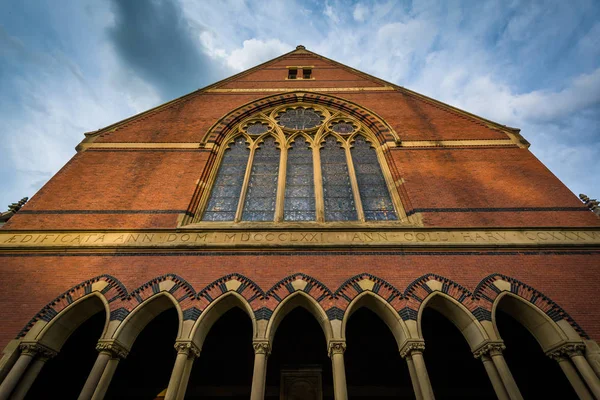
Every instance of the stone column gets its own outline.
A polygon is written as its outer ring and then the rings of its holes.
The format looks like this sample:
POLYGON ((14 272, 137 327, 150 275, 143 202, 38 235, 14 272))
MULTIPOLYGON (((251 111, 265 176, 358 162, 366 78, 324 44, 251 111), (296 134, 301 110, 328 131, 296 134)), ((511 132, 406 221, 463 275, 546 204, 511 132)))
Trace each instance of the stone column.
MULTIPOLYGON (((509 400, 510 398, 505 386, 499 373, 489 353, 491 348, 485 345, 484 346, 475 351, 473 354, 475 358, 480 358, 483 363, 485 369, 491 382, 498 399, 503 400, 509 400)), ((501 346, 503 344, 498 344, 501 346)))
POLYGON ((190 341, 179 341, 175 343, 175 348, 177 351, 177 355, 174 366, 168 386, 165 400, 174 400, 184 397, 187 386, 187 382, 189 379, 189 375, 191 372, 191 366, 185 367, 188 363, 188 358, 197 358, 200 354, 200 349, 195 344, 190 341), (182 386, 182 382, 186 382, 185 388, 182 386))
MULTIPOLYGON (((100 352, 93 367, 77 400, 91 400, 98 388, 100 382, 111 359, 116 358, 125 358, 129 352, 125 348, 116 342, 112 341, 102 341, 97 344, 96 349, 100 352)), ((114 368, 108 379, 103 380, 103 386, 101 389, 105 394, 114 373, 114 368)))
POLYGON ((564 355, 570 358, 575 367, 583 379, 587 384, 588 388, 592 392, 596 399, 600 399, 600 380, 584 356, 585 346, 583 343, 568 343, 553 351, 549 354, 552 356, 564 355))
POLYGON ((109 361, 104 370, 92 397, 92 400, 102 400, 105 396, 113 377, 120 360, 120 357, 112 357, 109 361))
MULTIPOLYGON (((435 399, 423 357, 423 352, 425 348, 425 345, 423 341, 410 341, 403 346, 400 352, 401 357, 405 358, 410 357, 411 361, 409 364, 409 372, 411 367, 411 362, 414 369, 414 376, 411 372, 411 380, 413 380, 413 388, 417 384, 420 390, 420 395, 423 400, 433 400, 435 399), (416 384, 413 378, 416 378, 416 384)), ((415 396, 418 398, 419 393, 415 390, 415 396)))
POLYGON ((417 400, 423 400, 423 397, 421 391, 420 386, 412 358, 412 356, 408 355, 405 358, 407 363, 412 384, 416 399, 417 400))
POLYGON ((54 351, 47 348, 41 348, 41 345, 35 356, 15 389, 10 397, 11 400, 22 400, 26 395, 45 364, 49 359, 54 357, 57 353, 54 351))
POLYGON ((568 379, 578 396, 582 400, 593 400, 593 397, 577 372, 570 359, 567 355, 559 351, 555 352, 548 353, 548 356, 558 362, 559 365, 568 379))
POLYGON ((343 354, 346 348, 346 344, 345 341, 330 341, 329 346, 329 356, 332 361, 333 378, 334 388, 334 400, 348 400, 345 371, 344 360, 343 354))
POLYGON ((254 341, 253 345, 255 356, 253 374, 251 394, 251 400, 263 400, 265 391, 266 382, 267 360, 270 353, 270 345, 268 341, 254 341))
POLYGON ((44 346, 37 343, 22 343, 19 347, 21 351, 21 354, 0 386, 0 400, 8 399, 11 394, 25 373, 28 367, 38 353, 48 352, 54 354, 54 351, 44 346))
POLYGON ((503 385, 511 400, 524 400, 503 356, 502 352, 505 348, 505 345, 501 342, 489 342, 476 351, 481 354, 488 354, 491 358, 496 369, 502 381, 503 385))

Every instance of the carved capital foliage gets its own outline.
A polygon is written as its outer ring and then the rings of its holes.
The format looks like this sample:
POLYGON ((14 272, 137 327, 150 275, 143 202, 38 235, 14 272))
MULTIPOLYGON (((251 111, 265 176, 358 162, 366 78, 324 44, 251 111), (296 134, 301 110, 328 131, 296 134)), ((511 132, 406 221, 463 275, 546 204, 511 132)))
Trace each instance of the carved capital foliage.
POLYGON ((480 358, 486 356, 491 356, 501 354, 506 347, 502 342, 490 342, 492 343, 487 343, 479 348, 473 352, 474 358, 480 358))
POLYGON ((473 352, 474 358, 480 358, 485 355, 494 356, 502 353, 502 351, 507 347, 501 342, 490 342, 480 347, 473 352))
POLYGON ((546 353, 548 357, 549 357, 557 361, 561 361, 567 358, 578 356, 582 356, 585 351, 585 344, 581 343, 566 343, 557 348, 554 349, 546 353))
POLYGON ((99 342, 96 347, 96 350, 100 352, 106 352, 110 353, 113 358, 119 358, 123 359, 126 358, 129 352, 128 350, 117 342, 112 341, 110 342, 99 342))
POLYGON ((33 357, 37 357, 45 361, 56 356, 58 352, 38 343, 22 343, 18 346, 21 351, 21 354, 25 355, 29 355, 33 357))
POLYGON ((253 341, 253 346, 255 354, 264 354, 269 355, 271 352, 271 347, 269 342, 267 341, 255 341, 254 343, 253 341))
POLYGON ((343 354, 346 349, 346 342, 344 341, 333 341, 329 342, 329 349, 328 354, 329 352, 329 357, 331 357, 335 354, 343 354))
POLYGON ((400 351, 400 354, 402 358, 409 356, 414 352, 423 352, 425 349, 425 343, 422 341, 412 341, 405 344, 400 351))
POLYGON ((190 357, 198 358, 200 355, 200 349, 193 343, 189 341, 185 341, 187 342, 176 342, 174 346, 178 353, 182 353, 186 354, 190 357))

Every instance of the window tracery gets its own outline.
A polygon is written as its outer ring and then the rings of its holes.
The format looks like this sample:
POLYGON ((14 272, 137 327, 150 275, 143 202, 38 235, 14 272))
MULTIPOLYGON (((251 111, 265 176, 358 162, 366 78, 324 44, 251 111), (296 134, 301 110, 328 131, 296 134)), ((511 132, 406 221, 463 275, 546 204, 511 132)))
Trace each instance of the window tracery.
POLYGON ((383 150, 367 127, 351 117, 329 108, 299 103, 295 105, 279 106, 257 114, 240 123, 225 140, 218 161, 220 166, 212 176, 212 189, 206 193, 200 203, 201 221, 258 222, 348 222, 393 221, 399 220, 398 211, 402 207, 398 195, 393 190, 390 173, 384 159, 383 150))

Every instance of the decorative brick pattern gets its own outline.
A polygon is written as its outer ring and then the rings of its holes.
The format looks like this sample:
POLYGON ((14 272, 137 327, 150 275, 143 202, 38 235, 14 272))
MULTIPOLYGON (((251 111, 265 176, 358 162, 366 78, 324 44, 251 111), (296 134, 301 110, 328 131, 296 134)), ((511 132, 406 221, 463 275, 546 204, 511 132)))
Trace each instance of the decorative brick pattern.
POLYGON ((233 273, 217 279, 198 292, 184 279, 174 274, 166 274, 155 278, 129 292, 114 277, 103 275, 84 282, 64 293, 45 307, 23 328, 17 337, 23 337, 37 320, 50 321, 58 315, 62 309, 83 296, 91 293, 91 283, 102 280, 107 282, 107 286, 98 293, 106 298, 110 305, 110 320, 123 321, 127 315, 148 302, 150 298, 161 293, 160 283, 167 281, 173 282, 167 292, 174 298, 183 311, 183 320, 197 320, 208 306, 224 294, 233 291, 241 295, 249 303, 257 320, 269 320, 277 306, 288 296, 297 291, 292 283, 298 280, 305 282, 301 291, 315 299, 323 308, 329 320, 342 320, 349 305, 357 296, 366 291, 376 294, 393 307, 403 320, 417 320, 419 310, 426 299, 438 292, 427 285, 431 280, 439 282, 440 291, 463 305, 479 321, 492 321, 492 307, 495 300, 503 291, 493 283, 499 280, 510 283, 510 292, 539 308, 555 321, 567 320, 582 337, 588 338, 587 334, 564 310, 542 293, 516 279, 500 274, 491 274, 480 282, 473 293, 458 283, 437 274, 426 274, 412 281, 403 292, 387 281, 368 273, 361 273, 346 280, 333 292, 317 279, 302 273, 291 274, 282 279, 265 292, 254 282, 241 274, 233 273), (228 289, 228 281, 236 280, 236 285, 228 289), (365 280, 370 281, 369 285, 360 284, 365 280))

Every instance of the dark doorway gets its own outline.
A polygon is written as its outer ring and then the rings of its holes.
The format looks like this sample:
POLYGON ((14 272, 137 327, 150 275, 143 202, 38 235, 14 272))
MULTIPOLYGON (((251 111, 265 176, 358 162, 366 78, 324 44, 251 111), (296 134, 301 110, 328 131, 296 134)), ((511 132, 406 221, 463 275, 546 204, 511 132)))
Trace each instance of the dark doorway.
POLYGON ((396 340, 385 323, 373 312, 364 307, 354 312, 348 322, 346 329, 347 350, 344 355, 349 399, 365 399, 374 400, 394 398, 399 399, 414 399, 415 397, 406 361, 401 358, 396 340))
POLYGON ((268 359, 267 368, 267 374, 265 400, 278 400, 280 395, 281 371, 299 370, 308 369, 321 371, 323 396, 323 400, 333 400, 333 381, 331 363, 327 353, 327 344, 323 330, 313 315, 303 307, 297 307, 286 316, 277 329, 274 340, 272 354, 268 359))
POLYGON ((162 391, 167 388, 171 373, 174 365, 176 354, 174 347, 178 329, 178 315, 175 308, 170 308, 160 314, 149 323, 139 335, 126 359, 120 361, 106 396, 106 399, 138 398, 143 399, 154 399, 162 391))
POLYGON ((507 313, 497 310, 496 315, 496 322, 500 335, 506 346, 504 353, 505 359, 521 393, 525 399, 579 399, 557 362, 546 356, 539 344, 527 329, 507 313))
POLYGON ((497 399, 489 378, 481 360, 475 359, 467 342, 462 334, 451 321, 438 312, 431 308, 427 308, 423 311, 421 327, 425 342, 424 358, 435 396, 437 400, 448 399, 497 399))
POLYGON ((223 314, 211 328, 202 347, 199 359, 194 362, 185 397, 187 399, 225 399, 245 400, 250 397, 254 358, 254 353, 252 345, 252 323, 247 313, 236 307, 223 314))
POLYGON ((77 328, 67 340, 58 355, 46 363, 27 395, 27 399, 61 398, 68 399, 76 399, 79 395, 92 368, 98 355, 95 348, 104 328, 106 313, 102 311, 94 315, 77 328))

